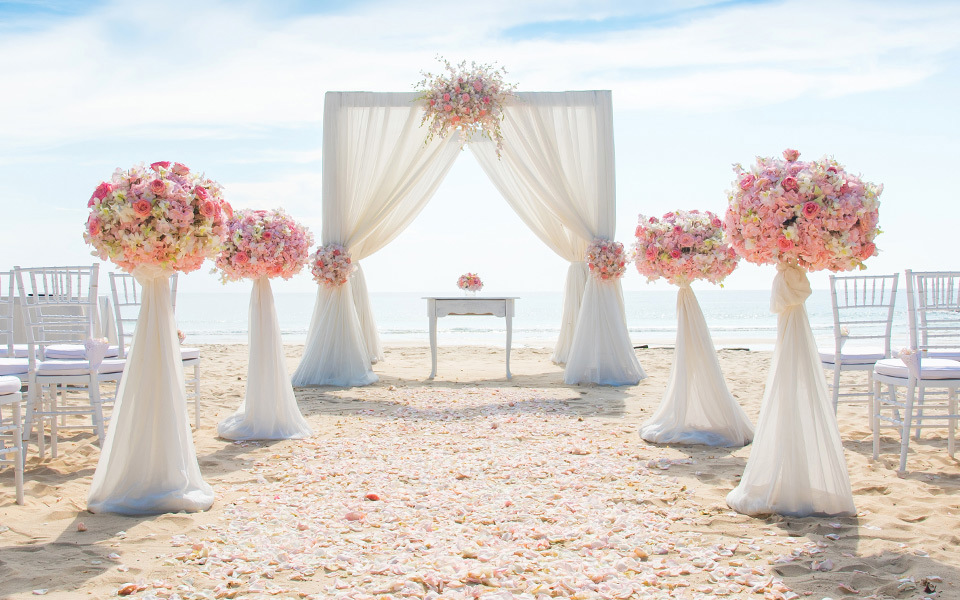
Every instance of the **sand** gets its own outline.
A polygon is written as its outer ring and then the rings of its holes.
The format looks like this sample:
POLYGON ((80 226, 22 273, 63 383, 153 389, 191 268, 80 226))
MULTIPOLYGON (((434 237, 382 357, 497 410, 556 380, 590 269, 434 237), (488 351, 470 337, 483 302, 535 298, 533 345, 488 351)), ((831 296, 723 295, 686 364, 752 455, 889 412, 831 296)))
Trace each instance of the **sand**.
MULTIPOLYGON (((236 444, 216 438, 215 424, 233 412, 244 395, 246 347, 242 345, 203 345, 203 426, 193 433, 202 471, 217 495, 209 512, 137 518, 89 514, 84 504, 99 452, 89 433, 78 433, 61 442, 59 458, 38 461, 35 444, 27 465, 26 506, 15 505, 11 470, 0 471, 0 597, 107 598, 128 585, 137 598, 261 597, 458 597, 843 598, 960 598, 960 463, 948 457, 944 432, 932 429, 911 446, 907 475, 896 476, 897 444, 886 431, 880 460, 874 463, 865 404, 842 405, 838 416, 858 513, 854 518, 751 518, 731 512, 723 501, 740 476, 751 448, 658 447, 642 442, 635 431, 657 406, 666 383, 673 351, 661 347, 636 351, 649 377, 635 387, 566 386, 547 349, 521 348, 512 354, 513 380, 504 380, 503 349, 480 347, 440 347, 437 379, 429 382, 429 349, 410 345, 387 347, 386 361, 374 367, 381 381, 365 388, 298 388, 300 407, 316 433, 310 440, 236 444)), ((721 349, 720 362, 731 391, 755 423, 771 354, 721 349)), ((288 366, 292 373, 303 347, 287 347, 288 366)))

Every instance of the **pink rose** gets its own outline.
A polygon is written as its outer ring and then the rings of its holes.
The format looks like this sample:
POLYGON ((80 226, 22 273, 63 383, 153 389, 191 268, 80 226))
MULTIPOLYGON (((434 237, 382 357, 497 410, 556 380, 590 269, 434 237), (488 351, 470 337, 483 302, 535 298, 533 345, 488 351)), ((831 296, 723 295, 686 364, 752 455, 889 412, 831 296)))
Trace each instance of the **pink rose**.
POLYGON ((159 161, 151 164, 150 167, 155 171, 159 172, 160 168, 166 169, 170 167, 171 163, 168 161, 159 161))
POLYGON ((221 207, 222 210, 228 219, 233 218, 233 210, 231 205, 225 201, 223 201, 221 207))
POLYGON ((91 236, 98 236, 101 232, 101 224, 100 219, 92 215, 88 220, 88 231, 91 236))
POLYGON ((648 222, 652 224, 657 222, 657 219, 654 217, 649 217, 648 222))
POLYGON ((683 232, 683 227, 679 225, 675 225, 673 229, 674 233, 677 234, 682 234, 683 232))
POLYGON ((484 96, 486 97, 483 97, 482 102, 485 104, 489 104, 491 101, 489 97, 488 96, 484 96))
POLYGON ((199 200, 203 200, 207 199, 208 195, 207 189, 199 185, 194 188, 193 192, 199 200))
POLYGON ((685 247, 689 248, 693 247, 694 243, 694 237, 686 232, 685 234, 681 235, 679 243, 680 243, 681 247, 685 247))
POLYGON ((244 252, 235 253, 234 262, 241 265, 249 263, 249 255, 244 252))
POLYGON ((463 93, 461 96, 461 101, 465 103, 469 101, 470 99, 470 95, 466 93, 463 93))
POLYGON ((448 104, 444 105, 444 110, 447 112, 451 112, 453 108, 452 105, 448 104))
POLYGON ((436 100, 431 98, 429 102, 430 106, 435 106, 436 102, 436 100))
POLYGON ((213 201, 209 200, 204 200, 200 205, 200 211, 203 216, 207 218, 211 218, 217 213, 217 208, 213 201))
POLYGON ((739 185, 742 190, 748 190, 753 184, 756 178, 751 174, 745 174, 740 180, 739 185))
POLYGON ((151 203, 145 199, 137 199, 133 204, 133 208, 135 213, 140 217, 145 217, 149 215, 152 209, 151 203))
POLYGON ((816 216, 820 211, 820 206, 816 202, 810 201, 804 204, 803 209, 803 213, 806 218, 810 219, 816 216))
POLYGON ((173 164, 172 171, 176 174, 182 176, 189 174, 190 169, 186 166, 181 163, 177 162, 173 164))
POLYGON ((800 154, 799 151, 792 149, 787 149, 782 152, 785 160, 792 162, 796 161, 799 157, 800 154))
POLYGON ((798 191, 799 187, 798 183, 795 177, 789 176, 782 180, 781 184, 782 188, 786 191, 798 191))
POLYGON ((113 189, 112 184, 105 182, 101 182, 95 190, 91 199, 95 198, 99 200, 103 200, 113 189))
POLYGON ((657 256, 658 252, 656 247, 652 246, 647 246, 645 253, 648 260, 654 260, 657 256))
POLYGON ((675 259, 679 259, 681 257, 682 253, 677 249, 673 249, 671 252, 671 257, 675 259))
POLYGON ((445 102, 449 102, 450 98, 450 94, 448 93, 444 93, 443 95, 443 99, 445 102))
POLYGON ((150 191, 155 195, 160 195, 164 193, 166 188, 165 183, 161 180, 155 179, 150 182, 149 187, 150 191))
POLYGON ((721 227, 722 225, 722 221, 717 217, 713 217, 711 221, 711 224, 715 227, 721 227))
POLYGON ((876 251, 876 247, 874 243, 871 242, 864 245, 860 254, 861 260, 865 260, 873 256, 876 251))
POLYGON ((778 247, 781 252, 787 252, 793 249, 794 245, 792 241, 789 240, 785 237, 781 236, 777 241, 778 247))

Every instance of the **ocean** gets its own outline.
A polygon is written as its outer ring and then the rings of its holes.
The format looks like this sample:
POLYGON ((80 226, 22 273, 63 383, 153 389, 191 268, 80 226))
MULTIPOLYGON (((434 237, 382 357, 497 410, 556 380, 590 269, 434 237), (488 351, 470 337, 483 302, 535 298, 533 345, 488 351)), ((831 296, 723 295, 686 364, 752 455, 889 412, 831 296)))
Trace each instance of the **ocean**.
MULTIPOLYGON (((769 311, 770 290, 735 290, 711 289, 695 291, 716 346, 722 348, 772 349, 776 335, 776 316, 769 311)), ((177 301, 177 324, 188 336, 189 343, 245 343, 247 339, 249 295, 240 293, 181 293, 177 301)), ((633 345, 672 346, 676 335, 676 291, 657 291, 624 292, 628 328, 633 345)), ((384 343, 429 343, 425 295, 452 295, 452 293, 370 293, 378 329, 384 343)), ((553 346, 558 335, 562 308, 562 294, 558 292, 502 293, 506 296, 518 296, 513 324, 513 346, 553 346)), ((451 316, 438 319, 438 345, 503 345, 505 336, 504 320, 492 317, 451 316)), ((284 342, 304 343, 314 306, 315 293, 276 293, 275 298, 284 342)), ((806 303, 813 332, 820 346, 833 345, 833 319, 828 290, 815 290, 806 303)), ((907 341, 905 297, 900 297, 894 323, 893 349, 901 348, 907 341)))

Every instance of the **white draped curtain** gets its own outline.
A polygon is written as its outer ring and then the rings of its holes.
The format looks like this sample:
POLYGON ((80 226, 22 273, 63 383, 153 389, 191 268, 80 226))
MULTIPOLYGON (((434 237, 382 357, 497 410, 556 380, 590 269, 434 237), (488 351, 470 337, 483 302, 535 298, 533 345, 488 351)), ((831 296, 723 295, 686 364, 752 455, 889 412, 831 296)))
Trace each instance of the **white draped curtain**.
MULTIPOLYGON (((523 93, 505 109, 503 150, 498 158, 495 143, 479 136, 471 143, 482 167, 522 220, 555 252, 569 261, 561 332, 553 359, 566 366, 565 380, 569 383, 634 384, 644 377, 628 337, 620 281, 601 283, 588 276, 583 259, 587 245, 595 238, 613 239, 615 227, 615 192, 611 93, 606 91, 523 93)), ((324 119, 323 244, 342 243, 357 261, 378 251, 407 227, 425 206, 456 159, 460 141, 454 136, 425 143, 427 129, 420 126, 423 112, 413 93, 363 93, 327 92, 324 119)), ((303 359, 293 378, 294 385, 365 385, 377 380, 369 365, 383 356, 361 269, 341 288, 320 288, 303 359)))
MULTIPOLYGON (((321 244, 340 243, 348 249, 354 262, 358 262, 388 244, 412 222, 430 199, 457 157, 459 146, 455 138, 435 138, 427 144, 425 129, 420 126, 422 110, 412 93, 328 92, 325 97, 323 153, 322 217, 321 244)), ((319 287, 303 358, 293 377, 293 385, 329 385, 346 386, 367 385, 378 380, 370 365, 383 357, 362 269, 358 269, 347 283, 337 288, 319 287)))

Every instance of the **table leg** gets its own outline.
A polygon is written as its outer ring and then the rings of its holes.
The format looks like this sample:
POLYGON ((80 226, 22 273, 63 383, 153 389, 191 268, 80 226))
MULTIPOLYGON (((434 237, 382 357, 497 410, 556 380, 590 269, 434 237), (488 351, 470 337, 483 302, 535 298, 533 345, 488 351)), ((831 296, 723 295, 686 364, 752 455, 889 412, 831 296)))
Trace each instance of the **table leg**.
POLYGON ((437 318, 435 312, 430 315, 429 326, 429 332, 431 352, 431 371, 429 379, 435 379, 437 368, 437 318))
POLYGON ((512 376, 510 370, 510 357, 512 337, 512 317, 508 310, 508 312, 505 316, 506 324, 506 378, 509 380, 512 376))

